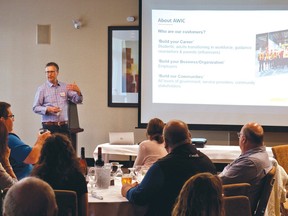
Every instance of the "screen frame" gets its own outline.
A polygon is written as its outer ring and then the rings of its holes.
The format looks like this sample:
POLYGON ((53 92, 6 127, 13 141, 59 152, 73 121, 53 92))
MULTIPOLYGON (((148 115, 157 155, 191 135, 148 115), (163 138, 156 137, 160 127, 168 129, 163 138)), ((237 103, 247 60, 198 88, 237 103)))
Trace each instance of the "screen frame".
MULTIPOLYGON (((138 101, 139 105, 138 110, 138 128, 143 128, 147 127, 147 122, 142 122, 141 115, 141 105, 142 87, 141 89, 142 83, 142 52, 142 4, 143 0, 139 0, 139 88, 138 101)), ((189 129, 192 130, 200 130, 219 131, 240 131, 240 130, 243 125, 223 124, 188 124, 189 129)), ((263 126, 264 130, 268 132, 287 132, 288 130, 288 126, 270 126, 264 125, 266 126, 263 126)), ((226 4, 225 9, 229 9, 233 8, 233 5, 227 6, 226 4)), ((200 9, 199 5, 195 5, 195 10, 200 9)), ((242 6, 242 9, 248 9, 244 7, 246 6, 242 6)), ((268 9, 276 9, 272 7, 268 9)), ((250 7, 251 10, 254 7, 250 7)), ((260 10, 262 8, 256 8, 260 10)), ((266 9, 268 8, 264 8, 262 9, 266 9)))

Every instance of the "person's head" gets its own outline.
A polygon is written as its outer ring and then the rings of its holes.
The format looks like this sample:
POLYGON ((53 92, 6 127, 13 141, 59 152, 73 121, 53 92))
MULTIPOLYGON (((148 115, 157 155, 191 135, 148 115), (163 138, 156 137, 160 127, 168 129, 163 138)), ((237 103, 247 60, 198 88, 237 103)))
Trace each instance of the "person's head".
POLYGON ((13 114, 11 110, 11 105, 8 103, 4 102, 0 102, 0 120, 3 121, 6 126, 8 130, 8 132, 12 132, 13 130, 14 115, 13 114))
POLYGON ((6 216, 56 216, 58 211, 57 205, 54 192, 50 185, 42 180, 35 177, 26 177, 21 180, 13 185, 8 191, 5 197, 3 205, 3 215, 6 216))
POLYGON ((41 177, 39 178, 44 179, 55 178, 55 176, 51 176, 51 172, 56 175, 61 175, 64 177, 72 170, 76 169, 80 170, 79 166, 79 162, 77 156, 69 138, 65 135, 59 133, 55 133, 48 137, 45 141, 41 150, 40 156, 38 161, 33 170, 31 175, 41 177))
POLYGON ((173 149, 181 145, 186 144, 191 144, 191 134, 188 128, 187 124, 182 121, 178 120, 170 120, 165 126, 163 132, 165 144, 166 149, 167 147, 168 152, 173 149))
POLYGON ((0 121, 0 159, 3 154, 4 156, 4 154, 7 150, 8 146, 7 141, 8 143, 8 131, 6 126, 3 121, 0 121))
POLYGON ((219 177, 210 173, 198 173, 186 181, 181 190, 174 206, 172 214, 174 216, 207 216, 205 215, 214 216, 219 216, 223 215, 223 209, 222 202, 223 204, 222 191, 222 183, 219 177))
POLYGON ((264 145, 264 141, 263 143, 264 137, 264 131, 261 125, 257 123, 253 122, 252 122, 244 125, 238 135, 239 137, 239 145, 242 152, 243 153, 251 149, 264 145))
POLYGON ((147 126, 147 134, 150 140, 154 140, 158 142, 159 144, 163 143, 164 139, 163 138, 163 131, 164 125, 165 125, 163 121, 157 118, 154 118, 150 120, 147 126))
POLYGON ((57 64, 54 62, 50 62, 46 64, 45 69, 45 73, 47 77, 47 80, 52 83, 55 84, 57 83, 57 79, 59 72, 59 68, 58 64, 57 64))

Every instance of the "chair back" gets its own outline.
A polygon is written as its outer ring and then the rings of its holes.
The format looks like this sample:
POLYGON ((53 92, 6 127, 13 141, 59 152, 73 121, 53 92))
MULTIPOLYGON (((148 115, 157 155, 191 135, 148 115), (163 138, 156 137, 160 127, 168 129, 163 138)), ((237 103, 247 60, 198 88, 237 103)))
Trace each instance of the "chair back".
POLYGON ((2 190, 0 190, 0 215, 3 215, 3 205, 5 196, 7 193, 9 189, 10 188, 6 188, 2 190))
POLYGON ((225 197, 232 196, 239 196, 241 195, 249 197, 249 190, 251 186, 249 183, 236 183, 232 184, 229 184, 223 185, 223 193, 225 197))
POLYGON ((223 200, 223 202, 225 214, 225 216, 251 216, 251 210, 249 198, 246 196, 233 196, 225 197, 224 195, 223 200))
POLYGON ((272 152, 274 157, 277 161, 279 165, 283 167, 287 174, 288 174, 288 144, 286 145, 282 145, 274 146, 270 149, 272 149, 272 152))
POLYGON ((77 194, 75 191, 67 190, 54 190, 57 204, 58 206, 58 216, 78 216, 78 209, 77 198, 77 194))
POLYGON ((276 167, 274 165, 272 168, 267 174, 264 178, 264 182, 262 188, 258 204, 254 213, 254 216, 263 216, 265 212, 268 201, 274 184, 275 180, 276 167))

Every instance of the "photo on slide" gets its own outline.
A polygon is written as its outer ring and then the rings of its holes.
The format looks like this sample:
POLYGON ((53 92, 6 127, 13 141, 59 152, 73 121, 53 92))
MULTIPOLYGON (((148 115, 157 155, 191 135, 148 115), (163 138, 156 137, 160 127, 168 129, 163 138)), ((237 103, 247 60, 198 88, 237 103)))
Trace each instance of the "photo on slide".
POLYGON ((258 72, 258 77, 281 75, 288 72, 288 30, 284 30, 280 31, 258 34, 256 36, 256 69, 258 72))

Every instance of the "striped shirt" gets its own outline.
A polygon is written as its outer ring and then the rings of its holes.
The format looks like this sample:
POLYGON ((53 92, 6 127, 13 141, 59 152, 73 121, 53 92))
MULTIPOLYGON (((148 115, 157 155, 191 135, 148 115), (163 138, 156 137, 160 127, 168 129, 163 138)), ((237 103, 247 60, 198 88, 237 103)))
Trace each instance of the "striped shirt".
POLYGON ((68 101, 70 101, 76 104, 82 103, 83 99, 83 95, 79 96, 76 91, 67 90, 66 85, 67 87, 67 84, 62 82, 58 82, 58 84, 54 85, 48 81, 46 81, 46 82, 39 87, 38 87, 37 91, 35 95, 33 106, 33 111, 38 114, 42 115, 42 122, 57 122, 68 121, 68 101), (49 106, 56 107, 60 107, 61 111, 58 113, 46 113, 48 105, 49 106))

